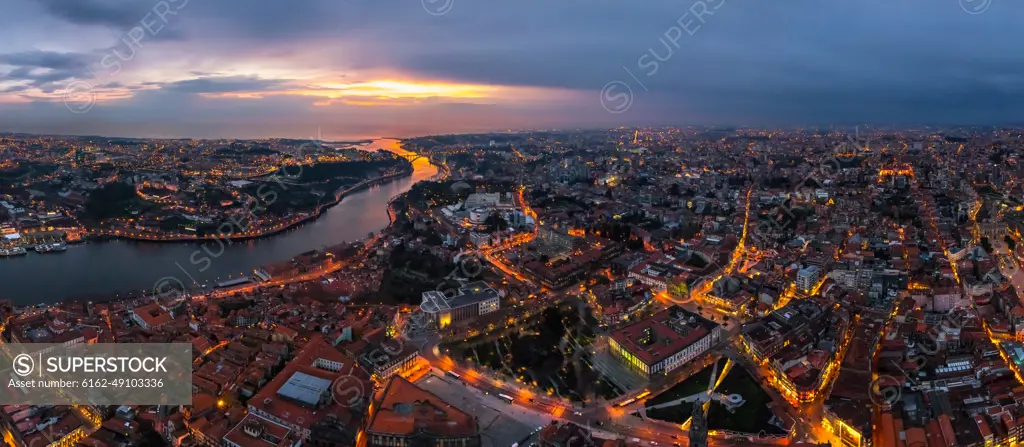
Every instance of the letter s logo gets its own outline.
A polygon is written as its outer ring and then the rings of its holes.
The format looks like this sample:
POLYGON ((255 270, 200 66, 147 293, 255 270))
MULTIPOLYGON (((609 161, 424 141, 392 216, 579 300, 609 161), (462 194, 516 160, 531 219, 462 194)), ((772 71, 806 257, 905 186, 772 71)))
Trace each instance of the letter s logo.
POLYGON ((13 368, 15 373, 23 377, 32 373, 35 367, 33 358, 29 355, 24 353, 17 356, 13 359, 13 368))

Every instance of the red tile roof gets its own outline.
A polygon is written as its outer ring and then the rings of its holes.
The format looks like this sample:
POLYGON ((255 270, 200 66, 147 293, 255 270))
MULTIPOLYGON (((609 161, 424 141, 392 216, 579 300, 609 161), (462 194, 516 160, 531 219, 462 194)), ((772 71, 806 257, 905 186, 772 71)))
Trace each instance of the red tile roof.
POLYGON ((169 313, 160 308, 160 307, 156 302, 151 304, 134 308, 132 312, 136 315, 151 328, 156 328, 171 321, 171 317, 169 313))
POLYGON ((249 413, 244 419, 222 438, 240 447, 275 447, 289 445, 294 441, 291 428, 275 423, 249 413))
POLYGON ((475 417, 456 408, 435 395, 418 387, 401 377, 393 377, 386 387, 379 403, 375 406, 376 410, 367 429, 368 433, 400 435, 406 436, 419 432, 424 432, 436 437, 457 438, 476 436, 478 432, 478 426, 475 417))
POLYGON ((353 426, 363 414, 359 405, 342 405, 337 401, 360 398, 369 399, 372 391, 372 383, 367 372, 357 365, 355 361, 346 356, 324 341, 319 335, 315 335, 284 368, 281 372, 248 401, 250 411, 261 411, 273 415, 289 424, 308 429, 312 427, 319 419, 330 416, 336 417, 342 424, 353 426), (296 374, 300 372, 315 377, 333 381, 332 392, 338 392, 334 397, 314 408, 278 395, 278 390, 296 374), (340 363, 342 369, 338 372, 316 367, 317 359, 340 363), (341 387, 338 380, 344 381, 341 387))
POLYGON ((701 326, 694 327, 683 337, 668 325, 671 318, 671 309, 666 309, 645 320, 637 322, 613 332, 611 336, 618 344, 649 366, 653 365, 681 351, 709 334, 708 330, 701 326), (640 337, 649 328, 655 342, 649 345, 645 345, 640 342, 640 337))

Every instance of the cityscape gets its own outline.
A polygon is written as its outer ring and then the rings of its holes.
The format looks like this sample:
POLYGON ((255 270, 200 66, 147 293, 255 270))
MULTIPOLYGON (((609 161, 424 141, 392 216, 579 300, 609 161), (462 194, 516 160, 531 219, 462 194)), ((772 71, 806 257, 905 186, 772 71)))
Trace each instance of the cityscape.
POLYGON ((777 5, 704 0, 636 5, 432 0, 402 5, 311 0, 296 3, 91 0, 13 0, 0 43, 0 345, 0 431, 5 445, 19 447, 680 447, 685 446, 986 447, 1024 445, 1024 135, 1019 57, 1010 41, 1024 8, 997 0, 809 5, 784 11, 777 5), (168 375, 188 398, 178 401, 162 380, 107 377, 121 388, 115 405, 42 369, 44 353, 72 369, 75 349, 95 347, 144 351, 150 346, 187 347, 168 375), (20 366, 37 353, 43 393, 20 366), (963 40, 994 37, 990 46, 966 49, 963 40), (859 21, 885 6, 888 14, 867 25, 859 21), (42 395, 67 401, 33 402, 42 395))

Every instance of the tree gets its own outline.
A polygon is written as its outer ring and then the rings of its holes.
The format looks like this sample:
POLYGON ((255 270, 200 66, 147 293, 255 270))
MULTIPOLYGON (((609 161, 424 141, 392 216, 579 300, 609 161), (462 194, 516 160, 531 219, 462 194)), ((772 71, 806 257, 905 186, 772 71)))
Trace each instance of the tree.
POLYGON ((85 206, 87 216, 98 220, 113 217, 120 217, 125 215, 125 207, 129 205, 131 201, 137 197, 134 187, 124 182, 114 182, 105 185, 91 192, 85 206))
POLYGON ((668 285, 668 289, 667 291, 670 297, 679 300, 685 299, 689 295, 689 291, 686 282, 681 278, 674 278, 668 285))
POLYGON ((1011 251, 1015 250, 1016 243, 1014 239, 1008 235, 1004 237, 1004 240, 1008 247, 1011 251))

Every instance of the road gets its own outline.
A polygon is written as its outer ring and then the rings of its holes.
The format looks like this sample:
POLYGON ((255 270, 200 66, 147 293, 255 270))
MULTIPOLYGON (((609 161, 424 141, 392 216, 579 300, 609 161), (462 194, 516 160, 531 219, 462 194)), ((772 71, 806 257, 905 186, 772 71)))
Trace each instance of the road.
MULTIPOLYGON (((83 438, 89 436, 98 429, 102 423, 102 419, 100 415, 92 405, 70 405, 72 410, 77 416, 84 423, 83 438)), ((78 402, 88 401, 88 397, 77 396, 73 398, 67 394, 64 390, 57 390, 67 401, 78 402)), ((0 337, 0 348, 6 356, 13 359, 7 344, 3 337, 0 337)), ((1 334, 6 326, 14 316, 10 315, 4 322, 0 323, 0 332, 1 334)), ((49 379, 48 373, 45 379, 49 379)))
POLYGON ((235 295, 241 293, 248 293, 261 288, 279 287, 285 285, 315 280, 327 274, 336 272, 358 260, 361 261, 373 246, 379 238, 379 234, 374 234, 374 236, 366 240, 361 250, 355 255, 350 258, 339 261, 332 262, 326 267, 322 269, 294 276, 257 283, 246 284, 230 288, 215 290, 202 294, 192 296, 195 298, 221 298, 235 295))
MULTIPOLYGON (((688 445, 687 432, 681 426, 665 422, 642 419, 631 415, 643 405, 642 401, 621 409, 611 404, 584 405, 545 395, 539 395, 515 382, 503 382, 478 371, 460 366, 438 350, 439 335, 431 334, 420 340, 421 355, 440 375, 453 371, 465 385, 491 395, 502 394, 514 397, 514 404, 522 409, 557 420, 572 422, 599 432, 608 433, 627 439, 635 438, 648 445, 688 445)), ((526 278, 503 260, 502 252, 520 244, 532 241, 536 236, 536 228, 531 232, 514 238, 499 246, 480 250, 483 257, 510 282, 526 282, 526 278)), ((720 358, 712 349, 700 360, 696 360, 661 381, 656 380, 649 385, 650 396, 654 396, 685 380, 720 358)), ((722 348, 739 334, 741 325, 736 321, 729 321, 724 328, 722 348)), ((440 216, 428 212, 428 215, 445 229, 458 233, 458 227, 440 216)), ((742 239, 730 260, 729 270, 736 269, 739 259, 745 251, 742 239)), ((536 215, 525 201, 521 189, 517 197, 518 203, 536 222, 536 215)), ((743 362, 750 369, 756 367, 747 359, 727 348, 730 357, 743 362)), ((797 436, 809 433, 811 424, 798 423, 797 436)), ((798 421, 800 410, 786 405, 794 421, 798 421)), ((731 443, 717 439, 708 439, 711 445, 731 445, 731 443)), ((786 401, 773 390, 769 390, 777 403, 786 401)), ((637 395, 641 390, 630 390, 620 400, 637 395)), ((692 302, 688 306, 696 313, 697 303, 692 302)), ((749 190, 746 216, 749 217, 749 190)), ((540 286, 541 292, 550 291, 540 286)), ((745 221, 744 240, 747 226, 745 221)))
MULTIPOLYGON (((609 403, 585 406, 566 400, 538 394, 514 382, 504 382, 479 371, 461 366, 437 350, 439 336, 432 334, 428 340, 422 340, 421 356, 440 374, 450 371, 458 374, 465 385, 493 395, 504 394, 514 397, 514 405, 552 419, 570 422, 602 432, 613 434, 626 439, 636 438, 649 445, 687 445, 687 431, 676 424, 639 418, 631 415, 643 406, 643 400, 624 407, 616 406, 617 402, 636 395, 643 390, 629 390, 626 395, 609 403)), ((651 392, 649 396, 655 396, 684 381, 722 357, 715 352, 726 352, 729 358, 743 361, 749 370, 751 362, 728 348, 728 336, 720 345, 708 351, 706 355, 688 364, 671 376, 651 382, 645 389, 651 392)), ((811 424, 798 424, 797 436, 809 433, 811 424)), ((794 421, 798 420, 798 410, 790 407, 789 411, 794 421)), ((711 445, 731 445, 727 442, 711 439, 711 445)), ((776 402, 785 402, 782 397, 770 389, 776 402)), ((737 327, 732 334, 739 332, 737 327)))

